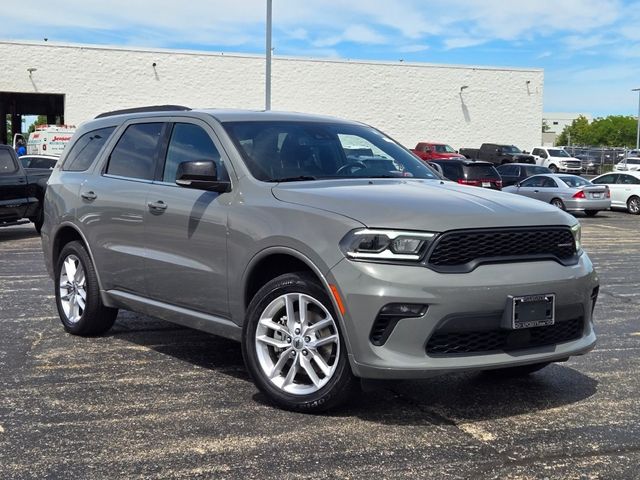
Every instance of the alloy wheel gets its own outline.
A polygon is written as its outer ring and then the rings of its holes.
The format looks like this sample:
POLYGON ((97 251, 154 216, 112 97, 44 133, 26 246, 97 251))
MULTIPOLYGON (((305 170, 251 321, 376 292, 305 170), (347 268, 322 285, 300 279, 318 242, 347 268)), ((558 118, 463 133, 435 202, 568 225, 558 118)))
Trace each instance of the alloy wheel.
POLYGON ((60 302, 65 315, 70 323, 77 323, 81 318, 85 310, 87 294, 86 285, 86 278, 84 270, 78 257, 74 255, 68 255, 63 262, 60 274, 59 286, 60 302))
POLYGON ((263 311, 258 322, 255 335, 255 346, 261 370, 273 385, 285 392, 296 395, 307 395, 318 391, 330 381, 336 370, 340 356, 340 342, 339 331, 332 315, 322 303, 309 295, 298 293, 287 293, 276 298, 263 311))
POLYGON ((640 199, 639 199, 635 197, 629 200, 628 204, 628 208, 631 214, 636 214, 640 213, 640 199))

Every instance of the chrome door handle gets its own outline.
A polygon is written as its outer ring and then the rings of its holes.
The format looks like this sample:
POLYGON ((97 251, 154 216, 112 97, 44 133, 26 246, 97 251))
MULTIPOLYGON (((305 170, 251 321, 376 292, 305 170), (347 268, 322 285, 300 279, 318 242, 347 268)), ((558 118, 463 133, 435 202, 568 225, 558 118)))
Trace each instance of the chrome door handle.
POLYGON ((96 199, 97 198, 97 194, 96 194, 92 191, 88 191, 90 192, 85 192, 81 193, 81 197, 86 200, 88 201, 92 201, 96 199))
POLYGON ((152 211, 158 212, 162 212, 167 209, 167 204, 160 200, 156 202, 148 202, 148 208, 152 211))

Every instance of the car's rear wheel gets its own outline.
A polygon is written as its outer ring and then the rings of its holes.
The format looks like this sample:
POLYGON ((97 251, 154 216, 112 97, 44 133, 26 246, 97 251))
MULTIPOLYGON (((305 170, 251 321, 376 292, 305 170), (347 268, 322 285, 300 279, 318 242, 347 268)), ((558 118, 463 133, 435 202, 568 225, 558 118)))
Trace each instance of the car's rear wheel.
POLYGON ((55 271, 56 301, 60 318, 66 331, 72 334, 84 336, 98 335, 104 333, 110 329, 114 323, 117 316, 118 310, 104 306, 101 300, 97 276, 90 257, 82 243, 77 241, 73 241, 64 246, 58 258, 55 271))
POLYGON ((249 306, 243 334, 243 354, 247 367, 257 386, 269 399, 282 408, 309 413, 323 411, 343 403, 355 392, 356 384, 348 363, 345 345, 331 302, 324 288, 312 277, 304 273, 292 273, 280 276, 270 281, 257 292, 249 306))
POLYGON ((550 203, 556 207, 562 210, 565 210, 565 206, 562 200, 558 198, 553 198, 550 203))
POLYGON ((628 199, 627 204, 627 209, 629 213, 636 215, 640 214, 640 197, 634 196, 633 196, 628 199))
POLYGON ((597 215, 598 211, 599 210, 585 210, 585 214, 590 217, 593 217, 597 215))
POLYGON ((483 374, 493 377, 507 378, 511 378, 525 376, 531 374, 540 370, 547 366, 552 362, 541 362, 543 363, 538 363, 526 365, 488 370, 483 371, 483 374))

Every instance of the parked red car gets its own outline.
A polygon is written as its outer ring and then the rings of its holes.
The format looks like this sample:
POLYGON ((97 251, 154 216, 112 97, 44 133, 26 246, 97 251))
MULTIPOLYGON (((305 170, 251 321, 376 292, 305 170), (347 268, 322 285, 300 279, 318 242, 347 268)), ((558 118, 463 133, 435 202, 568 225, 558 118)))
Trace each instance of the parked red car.
POLYGON ((450 146, 444 143, 426 142, 420 142, 411 151, 423 160, 443 159, 460 158, 464 158, 464 156, 458 153, 450 146))

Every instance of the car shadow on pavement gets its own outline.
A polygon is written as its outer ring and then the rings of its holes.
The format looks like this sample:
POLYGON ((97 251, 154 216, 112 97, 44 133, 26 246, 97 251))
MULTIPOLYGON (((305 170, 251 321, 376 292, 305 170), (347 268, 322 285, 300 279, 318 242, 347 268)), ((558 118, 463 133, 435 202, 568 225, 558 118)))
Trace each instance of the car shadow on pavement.
MULTIPOLYGON (((348 404, 323 414, 335 418, 356 418, 377 423, 400 425, 447 425, 507 417, 566 406, 587 399, 596 393, 598 381, 564 364, 553 364, 538 372, 521 378, 498 378, 480 373, 465 373, 444 375, 422 380, 384 381, 377 382, 372 390, 354 396, 348 404)), ((252 382, 244 365, 239 342, 234 341, 153 318, 122 311, 108 336, 136 344, 203 368, 212 370, 247 382, 252 382)), ((253 401, 266 405, 272 405, 264 395, 258 392, 252 396, 253 401)))
POLYGON ((440 425, 449 425, 508 417, 567 406, 585 400, 597 392, 598 381, 564 364, 553 364, 538 372, 521 378, 498 378, 480 373, 465 373, 444 375, 428 379, 387 382, 379 382, 377 391, 369 392, 340 412, 334 412, 338 416, 356 416, 364 420, 388 424, 414 425, 422 423, 440 425))
POLYGON ((4 227, 0 228, 0 243, 38 237, 40 237, 31 224, 31 228, 24 228, 4 227))
POLYGON ((197 330, 192 329, 151 317, 121 311, 115 325, 106 336, 117 338, 176 358, 202 368, 213 370, 242 380, 251 381, 244 365, 240 346, 238 342, 197 330))

